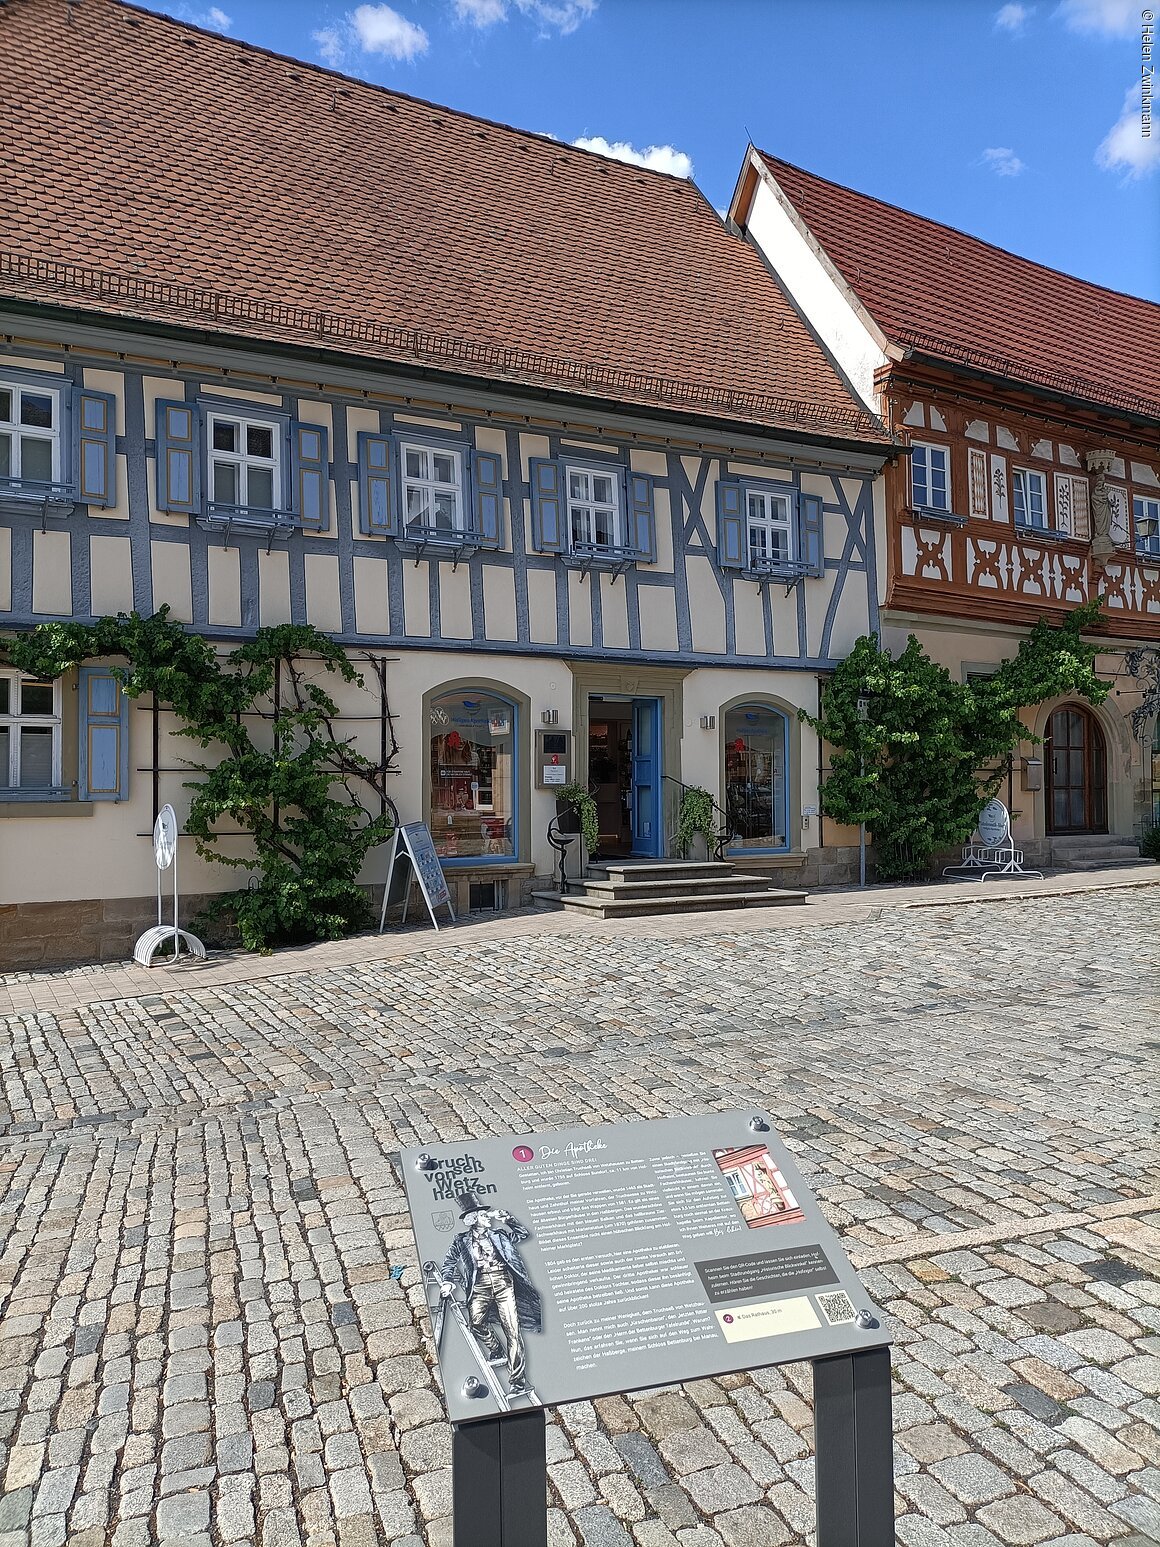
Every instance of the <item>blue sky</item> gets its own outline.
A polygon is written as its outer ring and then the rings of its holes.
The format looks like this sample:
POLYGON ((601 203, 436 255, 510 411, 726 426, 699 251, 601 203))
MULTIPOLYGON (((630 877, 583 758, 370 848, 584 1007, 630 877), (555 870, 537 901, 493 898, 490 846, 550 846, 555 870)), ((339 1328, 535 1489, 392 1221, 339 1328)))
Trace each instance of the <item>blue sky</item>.
POLYGON ((1039 261, 1121 290, 1160 299, 1160 119, 1150 140, 1140 134, 1143 11, 1137 0, 1046 0, 1002 5, 981 0, 394 0, 394 4, 345 4, 340 0, 194 0, 155 8, 299 58, 324 62, 373 82, 568 141, 593 138, 694 178, 716 206, 728 204, 747 140, 820 174, 948 223, 1039 261))

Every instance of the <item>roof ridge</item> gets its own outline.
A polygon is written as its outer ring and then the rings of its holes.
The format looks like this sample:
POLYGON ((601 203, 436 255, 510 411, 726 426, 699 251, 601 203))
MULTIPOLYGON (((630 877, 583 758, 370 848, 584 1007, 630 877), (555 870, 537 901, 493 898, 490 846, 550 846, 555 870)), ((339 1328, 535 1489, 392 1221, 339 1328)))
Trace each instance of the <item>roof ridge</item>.
POLYGON ((611 163, 630 172, 643 173, 677 183, 697 186, 693 178, 620 160, 558 138, 545 131, 539 132, 427 99, 316 62, 301 59, 240 37, 236 38, 130 0, 109 0, 119 10, 130 11, 187 32, 330 78, 352 84, 418 106, 450 114, 462 120, 505 132, 584 157, 593 157, 607 165, 611 163))
POLYGON ((926 225, 950 232, 1028 267, 1066 279, 1102 293, 1160 309, 1160 303, 1131 292, 1122 291, 1017 253, 960 228, 827 177, 758 148, 758 153, 769 165, 786 167, 811 179, 889 210, 901 213, 926 225))

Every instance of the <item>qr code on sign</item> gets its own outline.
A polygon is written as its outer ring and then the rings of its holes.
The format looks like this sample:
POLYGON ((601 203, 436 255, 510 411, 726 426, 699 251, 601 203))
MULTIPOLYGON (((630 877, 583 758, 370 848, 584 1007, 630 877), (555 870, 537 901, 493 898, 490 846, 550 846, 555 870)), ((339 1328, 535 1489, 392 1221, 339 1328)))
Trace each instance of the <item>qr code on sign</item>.
POLYGON ((817 1299, 819 1306, 830 1325, 837 1325, 853 1322, 856 1317, 855 1309, 848 1295, 843 1291, 818 1294, 817 1299))

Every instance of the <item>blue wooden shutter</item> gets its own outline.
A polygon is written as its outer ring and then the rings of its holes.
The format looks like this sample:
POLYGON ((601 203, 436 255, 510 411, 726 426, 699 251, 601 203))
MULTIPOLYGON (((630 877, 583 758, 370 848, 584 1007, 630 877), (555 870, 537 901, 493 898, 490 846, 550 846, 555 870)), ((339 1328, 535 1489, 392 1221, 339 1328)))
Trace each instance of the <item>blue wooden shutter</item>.
POLYGON ((560 553, 566 545, 561 465, 551 460, 532 458, 529 464, 532 501, 532 547, 541 552, 560 553))
POLYGON ((823 500, 817 496, 800 492, 797 497, 798 507, 800 558, 807 567, 806 573, 819 578, 824 574, 823 519, 823 500))
POLYGON ((290 427, 290 456, 293 511, 300 518, 303 528, 324 532, 329 526, 328 430, 322 425, 293 421, 290 427))
POLYGON ((120 683, 108 667, 81 667, 79 674, 79 799, 86 801, 119 801, 128 799, 129 783, 129 749, 128 700, 120 683))
POLYGON ((747 552, 743 491, 740 483, 718 479, 716 490, 718 562, 722 567, 745 568, 747 552))
POLYGON ((399 512, 393 477, 393 449, 389 435, 363 431, 358 437, 359 501, 360 531, 366 534, 398 536, 400 531, 399 512))
POLYGON ((636 550, 644 562, 656 563, 656 541, 654 503, 654 479, 650 476, 630 471, 626 474, 627 496, 627 531, 628 545, 636 550))
POLYGON ((159 400, 156 406, 156 439, 157 505, 161 509, 177 513, 192 513, 200 507, 201 480, 199 418, 196 405, 188 402, 168 402, 159 400))
POLYGON ((94 506, 107 507, 116 504, 115 481, 115 400, 111 394, 81 389, 76 396, 73 412, 73 475, 79 501, 94 506))
POLYGON ((502 465, 500 455, 479 451, 471 451, 471 471, 475 529, 483 545, 492 548, 502 547, 504 537, 503 520, 502 465))

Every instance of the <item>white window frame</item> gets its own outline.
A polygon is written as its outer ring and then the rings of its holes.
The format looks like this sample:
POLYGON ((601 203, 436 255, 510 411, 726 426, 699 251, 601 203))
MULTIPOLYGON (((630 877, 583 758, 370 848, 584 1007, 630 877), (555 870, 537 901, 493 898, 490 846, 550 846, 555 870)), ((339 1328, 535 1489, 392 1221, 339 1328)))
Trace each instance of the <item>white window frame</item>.
POLYGON ((792 500, 790 495, 759 487, 744 485, 746 562, 749 569, 777 568, 792 565, 796 559, 795 525, 792 500), (775 536, 779 534, 785 535, 785 551, 783 556, 774 556, 775 536), (766 552, 754 553, 754 536, 757 532, 764 535, 766 552), (759 501, 763 509, 758 516, 751 509, 751 501, 759 501))
POLYGON ((0 800, 9 800, 14 797, 28 799, 39 793, 46 795, 62 788, 62 723, 60 678, 52 682, 53 709, 51 714, 34 714, 21 712, 21 686, 27 681, 39 686, 48 686, 17 671, 2 670, 0 678, 9 682, 9 702, 7 712, 0 711, 0 726, 9 729, 8 768, 0 772, 0 800), (52 728, 51 780, 50 785, 20 786, 20 731, 25 728, 52 728))
POLYGON ((622 549, 625 545, 625 523, 623 506, 621 473, 619 467, 604 467, 565 462, 564 470, 566 522, 569 548, 573 550, 579 545, 591 548, 598 552, 622 549), (611 483, 612 502, 598 501, 594 498, 592 479, 604 476, 611 483), (609 513, 613 541, 608 544, 597 539, 597 515, 600 511, 609 513), (575 475, 586 480, 587 496, 574 497, 572 493, 572 479, 575 475), (586 537, 576 535, 576 520, 579 515, 590 534, 586 537))
POLYGON ((1040 470, 1018 467, 1011 470, 1011 501, 1013 522, 1019 528, 1038 531, 1050 531, 1051 527, 1048 503, 1048 476, 1040 470), (1031 509, 1032 479, 1038 480, 1042 507, 1042 521, 1033 519, 1031 509), (1020 519, 1018 507, 1022 502, 1024 513, 1020 519))
POLYGON ((283 460, 283 427, 281 421, 260 415, 247 415, 215 409, 206 410, 206 450, 209 498, 212 504, 249 509, 249 470, 251 466, 272 472, 272 504, 251 507, 257 511, 280 510, 282 506, 283 460), (238 467, 238 497, 236 501, 219 501, 215 493, 215 466, 220 463, 238 467), (247 430, 252 427, 270 431, 272 454, 270 458, 260 457, 245 450, 247 430), (239 450, 231 452, 218 449, 213 446, 214 428, 219 423, 230 424, 237 429, 239 450))
POLYGON ((1153 556, 1160 556, 1160 496, 1133 495, 1133 517, 1134 545, 1137 552, 1153 556), (1151 525, 1152 529, 1146 536, 1141 530, 1141 525, 1146 522, 1151 525))
POLYGON ((913 441, 911 445, 910 472, 911 506, 918 511, 938 511, 948 514, 952 512, 951 451, 948 444, 913 441), (930 457, 930 453, 939 453, 943 459, 945 503, 940 504, 934 499, 933 480, 933 467, 930 457), (920 501, 917 496, 915 477, 915 452, 924 452, 925 483, 928 498, 920 501))
MULTIPOLYGON (((0 378, 0 390, 12 394, 12 418, 0 421, 0 433, 10 438, 10 466, 5 478, 14 481, 24 479, 21 467, 22 453, 21 438, 48 440, 51 444, 51 474, 49 482, 56 485, 62 482, 62 435, 63 405, 61 389, 43 384, 0 378), (20 420, 20 405, 23 395, 49 397, 53 404, 53 426, 47 430, 40 427, 21 425, 20 420)), ((41 484, 45 480, 34 480, 41 484)))
POLYGON ((399 463, 402 494, 402 530, 405 537, 409 526, 415 529, 419 523, 408 520, 409 490, 413 488, 425 491, 431 496, 431 509, 433 514, 436 494, 452 495, 453 500, 452 528, 447 534, 430 523, 420 528, 425 534, 435 538, 445 536, 449 539, 469 531, 469 523, 464 472, 464 456, 462 448, 449 445, 438 445, 412 440, 399 443, 399 463), (430 477, 410 477, 407 472, 407 456, 410 451, 432 459, 430 477), (448 456, 454 459, 456 478, 451 484, 434 478, 434 455, 448 456))

